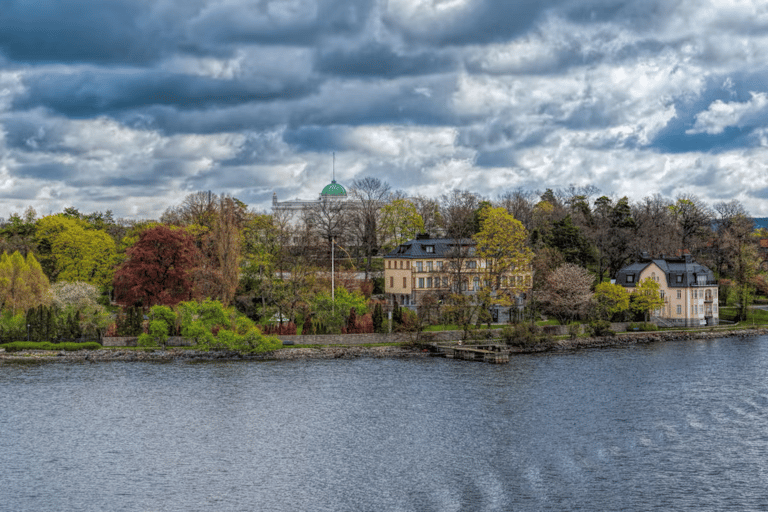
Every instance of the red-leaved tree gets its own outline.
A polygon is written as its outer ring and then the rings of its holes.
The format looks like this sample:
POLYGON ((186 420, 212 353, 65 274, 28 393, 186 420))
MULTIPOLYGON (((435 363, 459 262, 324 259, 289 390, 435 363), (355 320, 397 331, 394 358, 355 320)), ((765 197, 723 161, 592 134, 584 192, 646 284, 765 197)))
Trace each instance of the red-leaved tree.
POLYGON ((137 242, 127 250, 127 259, 116 272, 114 277, 115 299, 119 304, 147 308, 157 304, 174 305, 181 301, 193 299, 194 282, 191 276, 199 261, 199 252, 195 245, 193 237, 182 230, 172 230, 162 224, 143 232, 137 242))

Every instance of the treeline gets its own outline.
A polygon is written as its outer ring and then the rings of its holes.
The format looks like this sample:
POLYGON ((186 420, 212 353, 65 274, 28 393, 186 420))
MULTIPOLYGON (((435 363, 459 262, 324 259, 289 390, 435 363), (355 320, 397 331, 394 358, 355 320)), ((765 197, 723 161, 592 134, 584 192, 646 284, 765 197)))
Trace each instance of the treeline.
POLYGON ((80 213, 75 207, 40 218, 32 208, 0 222, 0 310, 0 329, 17 332, 31 309, 48 307, 60 326, 75 317, 82 333, 117 333, 128 311, 149 312, 153 306, 171 306, 190 301, 215 300, 225 308, 234 306, 239 312, 271 332, 361 332, 382 329, 382 319, 370 297, 382 293, 381 255, 421 233, 450 238, 478 237, 487 208, 501 208, 524 227, 526 247, 533 253, 534 290, 543 289, 553 271, 568 263, 589 270, 594 285, 608 280, 641 253, 675 255, 686 251, 715 271, 718 277, 750 290, 767 288, 759 273, 758 239, 766 234, 758 231, 738 200, 710 205, 689 194, 672 199, 656 195, 632 202, 626 197, 605 197, 594 187, 575 187, 539 192, 512 189, 492 198, 457 189, 438 198, 408 197, 375 177, 353 181, 349 201, 319 201, 299 211, 256 212, 235 198, 203 191, 188 195, 181 204, 170 206, 159 219, 131 220, 115 219, 111 212, 80 213), (339 270, 333 300, 330 296, 331 253, 339 270), (360 285, 351 272, 362 272, 366 280, 360 285))

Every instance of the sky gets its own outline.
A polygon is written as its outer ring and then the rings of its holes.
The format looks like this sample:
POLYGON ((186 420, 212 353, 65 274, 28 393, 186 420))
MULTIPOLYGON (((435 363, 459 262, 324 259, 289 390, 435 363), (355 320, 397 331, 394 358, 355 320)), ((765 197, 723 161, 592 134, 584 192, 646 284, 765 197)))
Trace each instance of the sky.
POLYGON ((258 211, 269 210, 274 192, 280 199, 313 199, 332 178, 334 156, 336 181, 349 188, 353 179, 373 176, 408 194, 437 198, 453 189, 467 189, 493 200, 506 190, 596 186, 602 194, 636 201, 656 193, 672 199, 690 193, 710 205, 738 199, 752 216, 768 216, 768 2, 743 0, 42 0, 1 0, 0 23, 0 217, 22 212, 30 205, 42 216, 72 206, 83 212, 112 210, 117 218, 155 218, 193 192, 203 190, 233 195, 258 211))

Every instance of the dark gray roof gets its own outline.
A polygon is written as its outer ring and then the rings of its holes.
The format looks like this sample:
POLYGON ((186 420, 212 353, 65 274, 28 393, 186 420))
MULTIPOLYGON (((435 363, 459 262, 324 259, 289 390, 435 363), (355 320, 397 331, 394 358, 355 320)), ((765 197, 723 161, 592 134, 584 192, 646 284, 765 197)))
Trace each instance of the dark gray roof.
POLYGON ((433 258, 445 258, 450 257, 456 253, 458 247, 463 247, 468 250, 463 256, 474 256, 476 243, 471 239, 448 239, 444 238, 436 239, 429 238, 427 239, 414 239, 402 244, 384 256, 386 258, 410 259, 433 258), (428 252, 428 247, 432 247, 432 252, 428 252))
POLYGON ((638 261, 622 268, 616 275, 616 283, 628 287, 634 287, 641 272, 654 262, 664 274, 668 286, 673 288, 677 287, 684 288, 693 286, 712 285, 716 284, 713 272, 707 267, 694 261, 689 254, 682 257, 642 258, 638 261))

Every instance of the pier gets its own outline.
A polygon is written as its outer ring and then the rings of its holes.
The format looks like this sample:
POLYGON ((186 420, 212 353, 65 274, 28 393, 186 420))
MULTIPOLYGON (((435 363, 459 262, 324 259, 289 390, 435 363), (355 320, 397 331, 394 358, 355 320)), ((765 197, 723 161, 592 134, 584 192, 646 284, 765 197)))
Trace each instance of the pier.
POLYGON ((477 361, 495 364, 503 364, 509 362, 509 353, 500 349, 502 348, 497 345, 489 345, 485 346, 478 346, 474 347, 466 346, 437 346, 438 350, 444 357, 452 359, 458 359, 470 361, 477 361))

